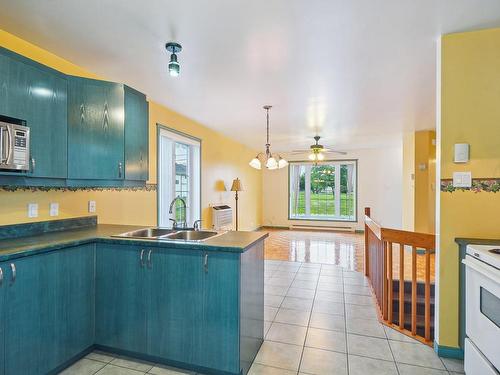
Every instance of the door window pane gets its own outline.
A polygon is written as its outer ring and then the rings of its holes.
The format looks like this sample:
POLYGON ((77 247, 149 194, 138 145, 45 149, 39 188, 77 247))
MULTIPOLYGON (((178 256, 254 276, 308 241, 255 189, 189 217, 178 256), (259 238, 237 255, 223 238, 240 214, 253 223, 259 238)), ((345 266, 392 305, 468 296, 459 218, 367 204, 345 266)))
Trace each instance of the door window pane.
POLYGON ((169 219, 175 219, 179 225, 183 223, 185 218, 187 226, 192 226, 194 221, 200 219, 200 213, 201 202, 200 195, 201 187, 200 170, 201 166, 200 153, 200 141, 161 128, 158 141, 158 187, 159 191, 158 198, 158 217, 159 226, 164 227, 169 227, 173 224, 169 219), (186 210, 184 213, 184 208, 181 202, 177 200, 173 208, 173 212, 169 214, 170 203, 177 197, 182 198, 186 203, 186 210))

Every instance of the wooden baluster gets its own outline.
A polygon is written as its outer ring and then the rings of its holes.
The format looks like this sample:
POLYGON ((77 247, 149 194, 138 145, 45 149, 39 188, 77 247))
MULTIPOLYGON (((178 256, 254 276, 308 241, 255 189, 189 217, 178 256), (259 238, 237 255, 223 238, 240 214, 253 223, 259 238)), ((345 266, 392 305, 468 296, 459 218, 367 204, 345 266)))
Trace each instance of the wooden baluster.
POLYGON ((399 327, 400 329, 404 329, 404 276, 404 245, 400 243, 400 252, 399 279, 400 277, 399 284, 399 327))
POLYGON ((425 337, 426 341, 430 341, 431 337, 430 332, 430 309, 431 311, 430 304, 430 293, 431 295, 430 288, 430 250, 425 248, 425 337))
POLYGON ((411 309, 412 313, 412 325, 411 332, 412 330, 412 335, 416 335, 417 331, 417 251, 415 245, 412 248, 412 305, 411 309))
POLYGON ((387 270, 387 257, 388 243, 384 240, 382 244, 383 253, 382 270, 383 284, 382 303, 383 301, 382 311, 383 319, 387 321, 388 297, 388 293, 387 270))
POLYGON ((387 268, 388 274, 388 285, 389 283, 388 292, 388 320, 392 325, 393 319, 393 291, 394 293, 393 286, 393 247, 391 242, 388 242, 388 264, 387 268))

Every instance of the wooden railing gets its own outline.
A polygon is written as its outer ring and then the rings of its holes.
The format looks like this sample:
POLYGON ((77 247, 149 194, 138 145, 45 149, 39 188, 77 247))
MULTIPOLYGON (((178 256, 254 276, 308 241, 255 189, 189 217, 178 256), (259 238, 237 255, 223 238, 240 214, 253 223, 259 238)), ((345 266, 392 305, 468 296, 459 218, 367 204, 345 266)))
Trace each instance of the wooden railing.
POLYGON ((431 256, 435 248, 435 235, 385 228, 376 223, 371 217, 370 208, 365 208, 365 274, 369 280, 378 305, 381 320, 387 325, 397 329, 401 332, 428 344, 432 344, 431 309, 431 256), (411 302, 410 321, 406 321, 405 306, 405 256, 411 250, 411 275, 407 278, 411 283, 411 302), (417 323, 418 286, 424 283, 424 326, 423 335, 417 328, 417 323), (394 318, 394 289, 395 283, 398 279, 398 316, 394 318), (418 281, 418 271, 423 272, 423 281, 418 281), (399 260, 394 261, 394 249, 399 260))

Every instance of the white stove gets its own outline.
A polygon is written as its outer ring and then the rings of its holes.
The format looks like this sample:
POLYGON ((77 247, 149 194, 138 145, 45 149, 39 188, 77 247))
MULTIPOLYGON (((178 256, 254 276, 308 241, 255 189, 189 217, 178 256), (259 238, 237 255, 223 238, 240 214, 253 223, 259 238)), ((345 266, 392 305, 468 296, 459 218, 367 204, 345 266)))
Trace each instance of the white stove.
POLYGON ((480 245, 467 245, 466 258, 462 261, 466 267, 466 333, 467 337, 465 341, 465 370, 467 375, 499 375, 500 365, 500 246, 480 245))
POLYGON ((500 245, 495 246, 491 245, 468 245, 466 253, 479 260, 500 270, 500 245))

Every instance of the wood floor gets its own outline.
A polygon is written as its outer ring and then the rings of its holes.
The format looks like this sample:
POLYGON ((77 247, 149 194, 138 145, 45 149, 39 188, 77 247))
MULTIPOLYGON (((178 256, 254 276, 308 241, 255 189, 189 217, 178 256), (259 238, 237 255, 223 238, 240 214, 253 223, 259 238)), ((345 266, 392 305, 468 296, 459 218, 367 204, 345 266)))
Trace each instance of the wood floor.
POLYGON ((307 231, 272 229, 266 228, 262 230, 269 233, 269 237, 266 241, 265 246, 265 259, 270 260, 281 260, 310 263, 318 263, 340 265, 346 270, 363 271, 364 267, 364 262, 363 258, 364 250, 364 236, 361 234, 337 232, 307 231))
MULTIPOLYGON (((347 270, 364 272, 364 235, 359 233, 324 231, 306 231, 266 228, 261 230, 270 234, 265 243, 265 260, 279 260, 312 263, 318 263, 338 265, 347 270)), ((417 258, 417 280, 424 280, 425 260, 420 254, 417 258)), ((411 251, 406 251, 405 256, 405 279, 410 281, 411 273, 411 251)), ((399 250, 396 245, 393 250, 394 264, 394 279, 399 279, 399 250)), ((435 262, 434 255, 431 255, 431 282, 434 282, 434 268, 435 262)))

